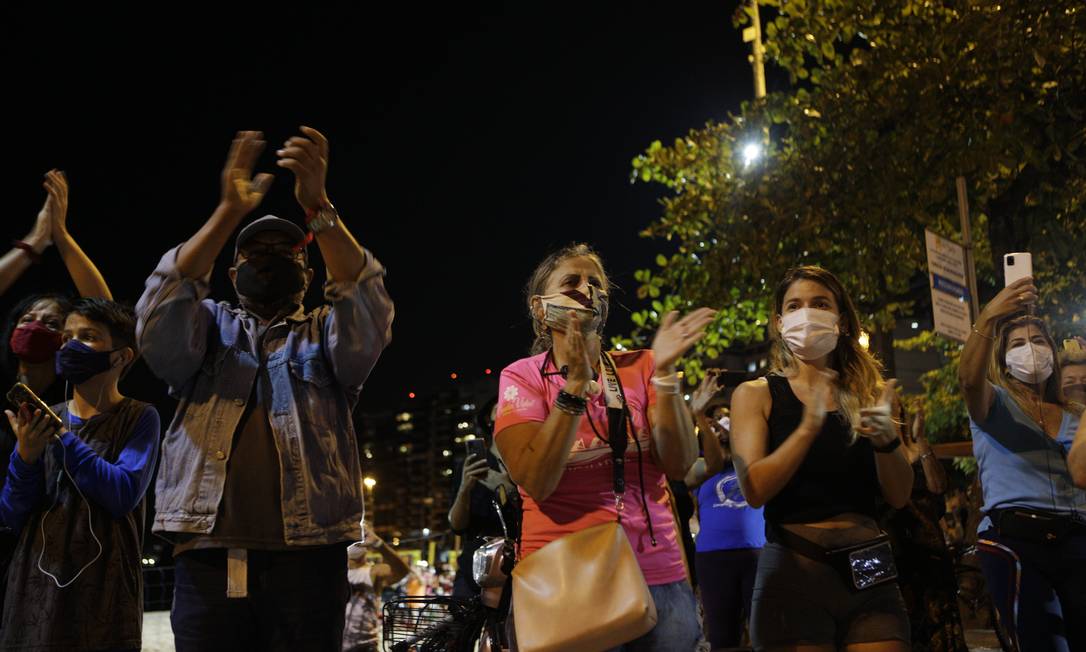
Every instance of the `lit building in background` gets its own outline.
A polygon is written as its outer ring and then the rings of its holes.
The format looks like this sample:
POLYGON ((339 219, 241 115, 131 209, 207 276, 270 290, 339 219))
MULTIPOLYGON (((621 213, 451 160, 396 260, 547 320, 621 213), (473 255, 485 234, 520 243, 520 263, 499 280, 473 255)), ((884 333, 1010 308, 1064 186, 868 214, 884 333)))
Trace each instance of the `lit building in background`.
POLYGON ((406 548, 425 548, 429 538, 437 539, 439 548, 453 546, 447 520, 453 497, 453 475, 465 454, 464 439, 480 436, 475 415, 497 392, 497 374, 480 374, 476 377, 459 373, 437 391, 427 392, 422 389, 406 394, 404 400, 392 410, 360 412, 355 417, 360 440, 364 475, 373 480, 366 489, 367 514, 379 536, 393 544, 406 548))

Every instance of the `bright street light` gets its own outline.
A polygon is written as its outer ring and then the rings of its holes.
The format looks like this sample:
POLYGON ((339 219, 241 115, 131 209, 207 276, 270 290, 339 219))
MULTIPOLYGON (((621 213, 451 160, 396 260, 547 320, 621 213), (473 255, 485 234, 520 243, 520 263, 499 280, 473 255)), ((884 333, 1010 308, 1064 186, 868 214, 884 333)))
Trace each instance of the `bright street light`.
POLYGON ((745 145, 742 150, 742 154, 744 167, 748 167, 760 159, 763 153, 763 147, 760 143, 752 142, 745 145))
POLYGON ((858 342, 863 349, 868 350, 870 343, 870 339, 869 335, 866 331, 862 331, 858 337, 858 342))
POLYGON ((371 490, 374 488, 377 483, 376 479, 371 476, 366 476, 363 480, 363 484, 366 489, 371 490))

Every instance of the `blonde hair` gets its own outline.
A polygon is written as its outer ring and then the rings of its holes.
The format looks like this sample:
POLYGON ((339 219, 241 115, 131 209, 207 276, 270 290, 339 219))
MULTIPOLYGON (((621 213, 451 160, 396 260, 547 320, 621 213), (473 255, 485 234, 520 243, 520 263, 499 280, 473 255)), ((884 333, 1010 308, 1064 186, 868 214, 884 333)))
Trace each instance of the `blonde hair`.
MULTIPOLYGON (((851 442, 855 442, 857 435, 855 429, 860 422, 860 408, 878 404, 883 387, 882 364, 859 343, 861 328, 857 311, 841 282, 829 271, 817 266, 801 266, 789 270, 778 285, 774 295, 775 315, 780 316, 783 311, 784 298, 791 285, 800 280, 809 280, 824 286, 834 296, 840 315, 840 334, 836 348, 830 355, 829 365, 838 375, 835 387, 835 398, 851 432, 851 442)), ((799 367, 797 359, 783 340, 776 320, 770 320, 771 358, 771 370, 787 377, 795 374, 799 367)))
MULTIPOLYGON (((1072 342, 1073 346, 1068 345, 1059 353, 1058 360, 1061 370, 1071 366, 1086 365, 1086 349, 1084 349, 1076 342, 1072 342)), ((1086 413, 1086 404, 1080 403, 1069 398, 1065 395, 1067 405, 1071 412, 1080 416, 1086 413)), ((1062 390, 1062 377, 1061 379, 1061 392, 1062 390)))
POLYGON ((996 346, 992 348, 992 353, 989 361, 988 378, 994 385, 1004 388, 1023 412, 1039 421, 1040 414, 1035 414, 1037 399, 1025 384, 1014 380, 1007 369, 1006 360, 1007 346, 1011 332, 1018 328, 1031 325, 1036 327, 1052 351, 1054 357, 1052 374, 1044 381, 1041 394, 1042 401, 1058 404, 1066 410, 1081 414, 1081 410, 1068 402, 1062 391, 1061 382, 1062 355, 1056 356, 1057 348, 1044 321, 1037 317, 1028 315, 1020 315, 1005 320, 998 325, 996 336, 996 346))
POLYGON ((1058 356, 1058 360, 1061 367, 1077 365, 1086 365, 1086 349, 1081 348, 1077 342, 1072 342, 1074 348, 1068 346, 1061 350, 1058 356))

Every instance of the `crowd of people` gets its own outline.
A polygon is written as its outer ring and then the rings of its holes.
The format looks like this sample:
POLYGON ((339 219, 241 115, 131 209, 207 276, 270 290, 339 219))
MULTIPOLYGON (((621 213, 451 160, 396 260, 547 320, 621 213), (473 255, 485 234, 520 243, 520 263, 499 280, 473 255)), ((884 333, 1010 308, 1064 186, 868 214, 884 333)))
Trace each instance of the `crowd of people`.
MULTIPOLYGON (((57 170, 45 176, 47 199, 31 231, 0 259, 0 293, 56 245, 79 296, 39 294, 21 299, 7 320, 3 363, 11 404, 1 425, 6 464, 0 465, 0 522, 6 569, 0 649, 133 650, 141 648, 143 547, 147 490, 155 480, 152 531, 173 543, 175 578, 171 622, 177 650, 377 650, 379 595, 402 580, 408 594, 432 593, 396 552, 364 527, 362 469, 351 411, 390 337, 394 311, 378 260, 356 241, 326 192, 329 141, 306 126, 276 151, 278 166, 292 173, 305 227, 271 215, 242 224, 260 204, 273 176, 254 169, 265 144, 259 132, 238 132, 223 168, 220 201, 199 231, 162 255, 134 309, 113 300, 105 280, 67 230, 67 181, 57 170), (156 408, 120 393, 121 379, 139 356, 179 402, 163 433, 156 408), (209 298, 212 264, 232 243, 234 302, 209 298), (301 302, 313 278, 313 249, 327 268, 323 305, 307 312, 301 302)), ((664 315, 648 350, 605 350, 611 283, 599 254, 578 243, 548 255, 529 276, 524 305, 535 336, 528 355, 502 370, 496 401, 478 415, 486 441, 464 461, 447 519, 464 542, 454 582, 435 591, 470 600, 497 587, 499 632, 487 645, 529 650, 692 651, 707 643, 712 650, 964 650, 952 559, 940 528, 948 477, 925 438, 923 412, 909 414, 877 359, 860 342, 860 317, 845 286, 828 270, 807 265, 786 272, 772 296, 771 365, 766 376, 725 388, 721 371, 711 369, 688 403, 678 365, 717 315, 711 307, 664 315), (505 549, 510 558, 485 563, 505 549)), ((1086 352, 1078 341, 1059 348, 1034 310, 1038 288, 1026 277, 1009 285, 983 308, 961 355, 960 381, 984 497, 976 547, 1005 645, 1014 650, 1086 650, 1086 352)))

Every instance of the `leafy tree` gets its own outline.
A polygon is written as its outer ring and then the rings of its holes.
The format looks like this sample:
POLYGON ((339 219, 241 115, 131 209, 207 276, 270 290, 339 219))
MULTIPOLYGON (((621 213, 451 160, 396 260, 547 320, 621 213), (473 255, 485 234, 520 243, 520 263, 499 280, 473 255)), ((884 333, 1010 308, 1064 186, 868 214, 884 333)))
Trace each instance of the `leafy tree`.
MULTIPOLYGON (((1026 0, 760 0, 769 15, 765 27, 767 60, 789 75, 790 88, 742 105, 740 113, 691 131, 668 145, 655 141, 633 161, 632 179, 664 186, 661 216, 642 234, 667 240, 668 255, 658 255, 656 268, 638 272, 639 296, 654 303, 634 316, 637 331, 619 344, 636 343, 654 326, 662 308, 711 305, 728 307, 697 351, 701 359, 713 358, 720 348, 758 341, 770 316, 766 298, 786 269, 797 264, 820 264, 840 276, 857 303, 874 348, 892 372, 894 319, 930 309, 923 234, 925 228, 957 239, 958 225, 955 178, 967 178, 982 299, 1001 285, 1003 252, 1030 250, 1042 292, 1041 309, 1061 333, 1080 331, 1086 310, 1086 213, 1082 210, 1086 192, 1086 4, 1064 0, 1040 3, 1026 0), (743 158, 744 147, 769 132, 766 155, 754 163, 743 158)), ((693 381, 702 363, 695 356, 688 370, 693 381)), ((746 24, 746 12, 737 12, 736 27, 746 24)))

